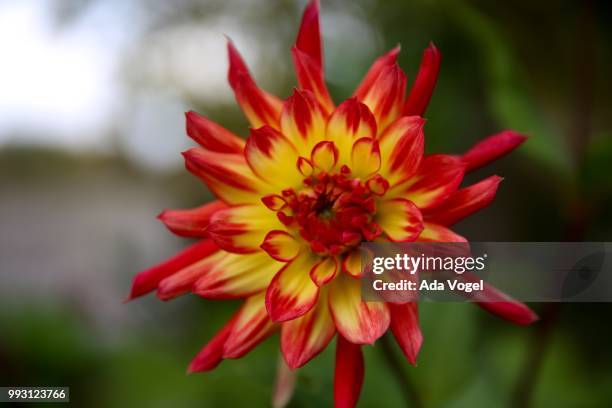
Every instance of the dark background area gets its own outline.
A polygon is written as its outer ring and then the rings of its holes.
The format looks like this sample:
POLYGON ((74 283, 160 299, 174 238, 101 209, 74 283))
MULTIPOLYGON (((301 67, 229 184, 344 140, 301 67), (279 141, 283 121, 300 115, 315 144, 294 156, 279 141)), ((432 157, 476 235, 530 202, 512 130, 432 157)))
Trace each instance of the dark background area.
MULTIPOLYGON (((72 403, 78 406, 269 406, 278 353, 278 337, 271 338, 244 358, 225 362, 213 373, 186 376, 188 361, 231 314, 238 303, 208 301, 189 295, 166 304, 151 296, 123 305, 133 274, 173 254, 188 243, 168 233, 155 217, 163 208, 196 206, 212 198, 204 186, 182 168, 180 152, 190 144, 184 133, 183 112, 192 108, 244 136, 248 128, 225 82, 226 58, 224 33, 233 38, 262 87, 285 98, 295 84, 289 52, 305 1, 85 0, 0 1, 0 206, 0 385, 70 386, 72 403)), ((606 1, 556 1, 362 0, 358 1, 322 0, 322 21, 326 52, 326 72, 336 104, 350 95, 374 58, 401 42, 400 64, 412 81, 427 42, 434 41, 444 56, 439 81, 426 118, 427 151, 461 153, 483 137, 509 127, 531 137, 519 150, 467 178, 470 182, 494 173, 506 177, 492 206, 456 226, 456 231, 473 241, 610 241, 612 236, 612 51, 612 6, 606 1)), ((612 405, 611 305, 603 304, 533 304, 543 320, 530 327, 515 327, 469 304, 423 304, 421 318, 425 340, 417 368, 404 364, 399 349, 394 350, 407 378, 402 380, 389 367, 379 347, 366 347, 366 377, 360 407, 403 407, 408 380, 424 407, 506 406, 603 407, 612 405)), ((330 406, 332 400, 333 346, 300 371, 292 407, 330 406)))

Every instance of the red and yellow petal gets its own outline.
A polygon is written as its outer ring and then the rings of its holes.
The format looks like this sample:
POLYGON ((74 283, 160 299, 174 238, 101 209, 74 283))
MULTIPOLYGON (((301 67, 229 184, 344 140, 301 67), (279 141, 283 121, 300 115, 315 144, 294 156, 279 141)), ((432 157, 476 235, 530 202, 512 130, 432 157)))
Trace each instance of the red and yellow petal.
POLYGON ((282 324, 281 331, 281 350, 287 364, 290 368, 295 369, 304 365, 323 350, 335 334, 335 326, 327 304, 327 295, 326 291, 322 291, 317 306, 306 314, 302 316, 282 324))
POLYGON ((491 136, 478 143, 460 158, 467 163, 467 171, 471 171, 483 166, 507 154, 522 144, 527 138, 527 137, 511 130, 506 130, 491 136))
POLYGON ((159 283, 157 291, 157 297, 162 300, 166 301, 192 291, 194 285, 197 281, 208 273, 227 253, 224 251, 219 250, 206 257, 188 266, 165 278, 159 283))
POLYGON ((267 290, 266 297, 266 306, 271 319, 276 322, 282 322, 294 319, 309 312, 317 302, 319 293, 319 289, 312 281, 308 274, 315 262, 315 258, 308 253, 303 253, 284 266, 274 277, 267 290))
POLYGON ((325 136, 327 140, 333 141, 338 148, 339 152, 339 161, 341 165, 349 164, 350 157, 353 145, 356 140, 366 137, 371 138, 375 138, 377 134, 377 127, 376 120, 368 107, 353 96, 338 106, 332 114, 328 121, 325 136))
POLYGON ((417 357, 423 341, 422 333, 419 325, 418 314, 418 304, 414 302, 402 304, 388 303, 391 316, 390 328, 397 342, 410 364, 416 365, 417 357))
POLYGON ((312 93, 306 90, 301 90, 295 89, 293 95, 288 98, 284 103, 281 115, 280 124, 282 133, 296 148, 300 156, 308 157, 315 144, 324 139, 327 118, 326 114, 312 93))
POLYGON ((296 162, 296 166, 301 175, 305 177, 309 177, 314 173, 314 169, 313 165, 309 159, 300 156, 296 162))
POLYGON ((223 347, 223 358, 239 358, 243 356, 276 330, 277 326, 270 319, 266 311, 265 304, 265 294, 261 293, 247 299, 241 308, 223 347))
POLYGON ((334 408, 354 408, 357 404, 363 383, 364 377, 364 360, 362 351, 360 345, 351 343, 351 342, 339 335, 337 338, 334 379, 334 408))
POLYGON ((436 224, 428 222, 424 222, 424 228, 416 241, 423 242, 441 242, 445 243, 458 242, 467 242, 467 239, 457 234, 451 230, 441 225, 436 224))
POLYGON ((416 173, 420 166, 424 150, 424 136, 423 129, 425 122, 423 119, 417 116, 401 117, 387 128, 380 138, 379 142, 382 159, 381 174, 392 185, 410 178, 416 173))
POLYGON ((379 75, 374 81, 369 89, 364 93, 360 93, 355 95, 360 100, 369 107, 377 121, 378 131, 381 132, 390 124, 400 117, 403 109, 406 81, 406 76, 397 63, 382 69, 379 75))
POLYGON ((498 176, 492 176, 477 183, 465 188, 458 190, 452 194, 441 204, 429 211, 425 212, 425 219, 429 222, 436 223, 442 225, 451 225, 473 213, 487 206, 494 198, 499 184, 503 179, 498 176))
POLYGON ((376 221, 378 224, 387 235, 391 241, 399 242, 414 241, 419 235, 423 229, 423 218, 418 208, 409 200, 396 198, 398 199, 383 200, 379 205, 376 217, 376 221))
POLYGON ((432 42, 424 52, 420 67, 410 91, 407 97, 404 107, 404 115, 416 115, 423 116, 428 105, 436 84, 440 66, 441 54, 432 42))
POLYGON ((397 63, 397 57, 400 51, 400 46, 398 45, 377 59, 373 64, 364 77, 362 81, 355 91, 354 94, 357 98, 362 99, 370 92, 381 72, 388 67, 393 66, 397 63))
POLYGON ((300 88, 310 91, 315 97, 324 111, 328 114, 333 111, 334 105, 327 89, 324 78, 322 66, 312 57, 298 48, 293 46, 292 51, 292 55, 298 81, 300 88))
POLYGON ((138 297, 146 294, 157 288, 160 282, 167 277, 190 265, 191 265, 219 250, 218 246, 211 240, 203 240, 188 247, 171 258, 166 261, 139 273, 134 277, 130 294, 127 300, 131 300, 138 297))
POLYGON ((427 156, 423 159, 419 168, 414 176, 402 183, 393 187, 389 193, 390 196, 399 196, 410 200, 422 210, 434 207, 445 201, 450 195, 456 191, 464 177, 466 165, 462 160, 456 157, 441 154, 427 156))
POLYGON ((211 299, 229 299, 246 297, 265 290, 278 270, 281 264, 271 259, 265 252, 261 251, 249 254, 234 254, 220 251, 222 255, 215 258, 207 272, 201 276, 192 286, 192 291, 199 296, 211 299))
POLYGON ((244 153, 247 162, 255 174, 272 186, 277 190, 285 188, 295 188, 300 187, 303 177, 295 167, 297 157, 297 152, 295 148, 282 134, 271 127, 267 125, 257 129, 251 129, 251 135, 247 141, 244 153), (282 178, 278 176, 282 174, 282 178))
POLYGON ((197 208, 189 209, 165 209, 157 218, 163 222, 168 229, 177 235, 185 237, 206 237, 207 234, 205 230, 209 223, 211 216, 218 210, 226 208, 228 206, 221 201, 213 201, 197 208))
POLYGON ((310 271, 310 276, 312 280, 317 286, 321 287, 331 281, 335 277, 338 272, 339 267, 337 258, 333 256, 330 256, 323 259, 314 265, 310 271))
POLYGON ((321 141, 314 146, 311 153, 311 159, 310 161, 314 167, 325 172, 329 172, 334 169, 338 160, 338 150, 334 143, 329 141, 321 141))
POLYGON ((364 302, 361 297, 360 281, 352 278, 344 274, 340 274, 332 283, 329 295, 329 304, 331 313, 338 331, 342 336, 352 343, 359 344, 373 344, 379 337, 383 335, 389 326, 390 318, 389 311, 385 303, 379 302, 364 302))
POLYGON ((366 186, 371 193, 377 196, 384 196, 389 189, 390 185, 388 181, 379 174, 375 174, 375 175, 366 181, 366 186))
POLYGON ((242 155, 213 152, 200 148, 192 148, 183 153, 186 167, 189 171, 204 181, 211 191, 219 198, 228 204, 236 204, 258 202, 265 188, 261 181, 252 172, 242 155))
POLYGON ((261 203, 235 206, 217 211, 212 217, 206 231, 218 246, 230 252, 239 253, 246 253, 258 251, 266 235, 270 230, 283 229, 283 225, 273 213, 261 203))
POLYGON ((209 150, 224 153, 228 153, 241 154, 245 145, 245 141, 228 130, 205 117, 200 115, 193 111, 190 111, 186 113, 186 132, 191 138, 203 147, 209 150))
POLYGON ((279 119, 282 106, 282 102, 276 97, 258 88, 242 58, 231 41, 228 41, 229 68, 228 73, 228 79, 230 84, 234 91, 237 101, 251 125, 253 127, 257 128, 267 124, 276 129, 279 129, 279 119))
POLYGON ((301 248, 301 243, 288 232, 281 230, 273 230, 268 232, 264 239, 263 243, 261 244, 261 248, 271 257, 276 260, 283 262, 287 262, 293 260, 298 254, 301 248))
POLYGON ((270 210, 275 212, 279 211, 287 204, 285 199, 281 195, 275 194, 269 194, 261 198, 261 202, 270 210))
POLYGON ((381 155, 378 141, 372 138, 360 138, 353 145, 351 155, 351 170, 353 176, 365 179, 378 171, 381 166, 381 155))
POLYGON ((342 271, 355 278, 361 278, 362 274, 361 259, 361 251, 358 249, 354 249, 347 254, 344 258, 342 262, 342 271))

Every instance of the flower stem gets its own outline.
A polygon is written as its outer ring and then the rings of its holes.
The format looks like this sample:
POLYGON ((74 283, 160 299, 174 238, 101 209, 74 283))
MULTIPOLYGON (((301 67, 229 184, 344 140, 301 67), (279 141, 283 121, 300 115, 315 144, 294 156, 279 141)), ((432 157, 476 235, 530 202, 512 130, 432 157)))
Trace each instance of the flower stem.
POLYGON ((545 307, 541 314, 541 319, 534 331, 530 340, 529 348, 515 385, 511 402, 512 406, 518 406, 528 408, 533 406, 532 398, 535 390, 548 347, 553 336, 554 326, 560 307, 560 303, 548 303, 545 307))
POLYGON ((379 339, 380 350, 393 376, 396 380, 400 389, 407 407, 422 408, 423 404, 415 386, 405 370, 403 359, 398 358, 388 333, 379 339))

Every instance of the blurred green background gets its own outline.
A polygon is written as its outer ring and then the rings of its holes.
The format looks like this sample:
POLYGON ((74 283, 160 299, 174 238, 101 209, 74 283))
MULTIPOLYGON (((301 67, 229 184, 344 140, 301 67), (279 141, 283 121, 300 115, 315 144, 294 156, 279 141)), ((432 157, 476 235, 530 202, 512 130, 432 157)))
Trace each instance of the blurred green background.
MULTIPOLYGON (((191 143, 184 134, 183 112, 192 108, 244 136, 248 128, 226 83, 225 33, 235 41, 262 87, 286 98, 295 82, 289 53, 305 1, 207 0, 0 0, 0 351, 0 385, 70 386, 73 405, 90 407, 269 406, 278 355, 278 337, 271 338, 243 359, 225 362, 213 373, 186 376, 187 363, 236 308, 235 302, 214 303, 189 295, 166 304, 151 296, 123 305, 133 274, 173 254, 188 243, 172 236, 154 217, 163 209, 195 206, 212 198, 205 188, 182 168, 180 152, 191 143)), ((492 206, 457 226, 457 231, 473 241, 610 241, 612 236, 612 52, 611 2, 596 1, 322 0, 322 17, 326 54, 326 74, 336 103, 350 95, 373 59, 399 42, 403 47, 399 62, 412 80, 424 48, 433 40, 444 56, 440 78, 427 115, 427 151, 460 153, 485 136, 509 127, 531 136, 528 142, 510 156, 468 177, 469 182, 493 173, 506 177, 492 206)), ((497 406, 606 407, 612 405, 611 304, 532 305, 543 317, 539 324, 519 329, 469 304, 423 304, 421 318, 425 339, 417 368, 404 363, 397 348, 392 358, 402 363, 398 373, 379 346, 366 347, 366 376, 360 407, 486 407, 497 406)), ((292 407, 330 406, 332 401, 333 345, 299 372, 292 407)))

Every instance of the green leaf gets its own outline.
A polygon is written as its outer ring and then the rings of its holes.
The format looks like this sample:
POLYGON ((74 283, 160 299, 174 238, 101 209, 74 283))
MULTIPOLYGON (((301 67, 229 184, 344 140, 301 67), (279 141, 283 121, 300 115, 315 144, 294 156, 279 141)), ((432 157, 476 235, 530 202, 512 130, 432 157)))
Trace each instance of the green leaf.
POLYGON ((486 16, 464 2, 456 1, 445 1, 445 7, 451 20, 464 31, 478 48, 486 75, 486 87, 484 91, 489 100, 493 115, 501 127, 510 128, 528 135, 529 139, 521 149, 529 156, 557 172, 561 172, 567 175, 571 169, 571 157, 569 147, 566 141, 552 130, 552 126, 544 121, 544 117, 525 88, 518 62, 509 43, 496 25, 486 16))

